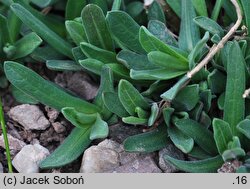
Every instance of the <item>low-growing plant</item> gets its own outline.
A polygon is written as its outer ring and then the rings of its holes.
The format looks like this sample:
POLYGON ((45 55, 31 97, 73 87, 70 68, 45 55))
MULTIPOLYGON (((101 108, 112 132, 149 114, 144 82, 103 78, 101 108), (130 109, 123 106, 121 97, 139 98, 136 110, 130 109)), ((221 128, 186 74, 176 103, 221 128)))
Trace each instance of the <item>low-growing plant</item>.
POLYGON ((138 135, 128 137, 124 142, 125 151, 146 153, 159 150, 172 143, 185 154, 198 160, 195 161, 182 161, 169 156, 165 156, 166 160, 181 170, 189 172, 215 172, 225 161, 237 160, 242 161, 242 166, 236 171, 241 172, 249 172, 249 162, 250 122, 249 118, 250 106, 248 96, 250 91, 245 89, 249 86, 249 40, 247 29, 250 24, 250 2, 246 0, 216 1, 215 5, 204 0, 177 0, 155 1, 148 7, 144 7, 143 2, 127 0, 101 1, 79 1, 67 0, 65 12, 65 26, 70 38, 67 42, 52 28, 47 25, 45 21, 31 11, 30 5, 21 0, 15 0, 10 6, 11 10, 22 22, 27 27, 43 40, 47 47, 38 48, 32 58, 38 61, 46 60, 46 66, 50 69, 60 71, 83 71, 93 74, 100 79, 100 87, 98 93, 92 103, 83 100, 68 93, 49 81, 45 80, 32 70, 18 63, 11 61, 5 61, 4 68, 5 73, 11 84, 32 99, 61 111, 65 118, 71 122, 76 127, 59 148, 40 164, 41 168, 61 167, 71 162, 80 156, 93 140, 107 137, 109 133, 108 125, 116 123, 120 120, 129 125, 140 125, 144 132, 138 135), (179 33, 177 37, 169 28, 177 26, 168 25, 164 12, 165 7, 171 7, 173 11, 181 21, 179 33), (46 57, 47 49, 53 49, 55 56, 46 57), (68 58, 55 59, 60 54, 68 58))

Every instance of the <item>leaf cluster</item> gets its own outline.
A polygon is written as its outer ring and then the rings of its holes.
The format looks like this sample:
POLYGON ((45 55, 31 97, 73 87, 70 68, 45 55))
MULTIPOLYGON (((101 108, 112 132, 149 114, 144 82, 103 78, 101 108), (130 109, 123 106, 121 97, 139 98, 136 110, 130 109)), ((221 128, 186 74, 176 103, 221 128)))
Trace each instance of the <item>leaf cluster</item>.
MULTIPOLYGON (((244 162, 238 171, 249 172, 249 159, 248 155, 250 140, 250 100, 241 96, 250 85, 248 81, 250 76, 249 59, 249 38, 245 31, 240 29, 236 31, 235 38, 227 42, 224 48, 212 59, 207 67, 202 69, 193 78, 188 78, 186 74, 196 66, 207 54, 212 46, 218 43, 228 32, 231 24, 238 20, 233 4, 229 1, 217 0, 215 5, 205 0, 166 0, 163 5, 156 0, 148 7, 144 7, 143 1, 121 0, 113 0, 100 1, 90 0, 80 1, 68 0, 63 3, 55 0, 33 1, 28 3, 23 0, 6 1, 1 12, 6 9, 13 17, 0 15, 1 26, 0 35, 1 54, 5 61, 3 70, 7 78, 12 85, 17 98, 23 102, 34 103, 42 103, 57 109, 76 127, 61 146, 49 157, 40 164, 40 168, 60 167, 71 162, 81 155, 94 139, 107 138, 109 133, 109 125, 116 123, 120 120, 124 123, 132 126, 139 125, 147 132, 134 136, 128 137, 124 142, 125 150, 131 152, 151 152, 159 150, 171 143, 188 156, 198 159, 195 161, 182 161, 166 155, 165 160, 182 170, 189 172, 215 172, 225 161, 238 160, 244 162), (44 79, 36 73, 23 65, 25 58, 37 62, 45 62, 47 68, 56 71, 85 71, 101 82, 97 96, 90 102, 71 95, 54 84, 44 79), (37 10, 48 6, 65 11, 64 17, 51 14, 44 16, 37 10), (170 7, 173 12, 172 16, 181 21, 179 26, 171 25, 165 14, 165 7, 170 7), (179 27, 178 33, 174 34, 171 29, 179 27)), ((240 0, 245 26, 250 26, 250 5, 248 0, 240 0)))

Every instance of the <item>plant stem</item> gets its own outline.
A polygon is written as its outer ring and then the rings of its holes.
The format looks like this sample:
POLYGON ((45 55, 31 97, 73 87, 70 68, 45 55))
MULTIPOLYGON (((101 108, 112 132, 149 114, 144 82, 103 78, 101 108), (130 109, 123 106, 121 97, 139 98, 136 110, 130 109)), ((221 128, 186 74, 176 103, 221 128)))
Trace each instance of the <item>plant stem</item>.
POLYGON ((5 146, 6 152, 6 156, 8 165, 8 169, 9 173, 13 173, 12 165, 11 161, 11 157, 10 152, 8 139, 7 134, 6 124, 5 123, 3 110, 2 105, 1 96, 0 99, 0 122, 2 130, 2 132, 4 139, 5 146))
POLYGON ((217 45, 213 45, 213 47, 212 47, 207 55, 194 69, 187 73, 187 77, 190 78, 191 78, 197 73, 206 65, 208 64, 210 60, 214 57, 216 53, 220 51, 224 46, 226 43, 233 35, 240 26, 242 22, 243 17, 242 14, 241 9, 237 1, 238 0, 231 0, 231 1, 235 7, 237 13, 237 17, 238 17, 237 21, 233 27, 230 30, 222 39, 217 45))

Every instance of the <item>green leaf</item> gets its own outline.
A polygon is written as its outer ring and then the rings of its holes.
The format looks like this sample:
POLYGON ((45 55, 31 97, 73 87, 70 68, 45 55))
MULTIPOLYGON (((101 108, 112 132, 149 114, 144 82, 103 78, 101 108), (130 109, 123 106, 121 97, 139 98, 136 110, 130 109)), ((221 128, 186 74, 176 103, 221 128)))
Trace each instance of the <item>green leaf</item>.
POLYGON ((36 5, 41 8, 44 8, 54 4, 59 0, 29 0, 36 5))
POLYGON ((164 119, 165 122, 168 127, 172 126, 170 125, 171 123, 171 119, 173 114, 175 110, 175 109, 168 107, 166 109, 165 107, 162 111, 164 119))
POLYGON ((149 113, 141 108, 140 107, 136 107, 135 111, 137 114, 139 118, 144 118, 145 119, 149 117, 149 113))
POLYGON ((212 102, 212 94, 210 89, 207 89, 203 91, 200 93, 200 99, 203 103, 204 107, 204 110, 207 112, 210 110, 212 102))
POLYGON ((217 20, 223 4, 225 1, 226 0, 216 0, 216 2, 214 8, 212 12, 211 18, 216 21, 217 20))
POLYGON ((16 3, 13 3, 11 6, 11 10, 19 17, 26 26, 30 28, 35 32, 45 41, 49 44, 55 49, 59 52, 66 56, 70 57, 68 58, 73 58, 72 55, 71 48, 72 48, 70 44, 69 43, 65 41, 47 26, 41 21, 33 15, 32 14, 31 12, 26 9, 21 5, 16 3))
POLYGON ((215 44, 219 44, 220 40, 221 42, 221 37, 217 34, 216 34, 212 36, 211 41, 215 44))
POLYGON ((178 47, 178 43, 177 41, 170 32, 170 31, 166 26, 165 24, 159 21, 155 20, 150 20, 148 24, 148 29, 150 33, 151 33, 160 40, 169 45, 176 47, 178 47))
POLYGON ((98 60, 94 59, 87 58, 89 59, 81 60, 79 61, 80 65, 84 68, 98 75, 101 75, 101 72, 102 68, 105 64, 98 60))
POLYGON ((97 59, 98 60, 104 63, 115 63, 117 62, 116 58, 116 54, 114 52, 106 50, 100 48, 95 46, 88 43, 82 42, 80 45, 81 49, 85 55, 89 58, 97 59))
POLYGON ((105 121, 104 122, 101 118, 99 114, 97 114, 97 117, 95 122, 92 126, 90 136, 90 140, 101 139, 106 138, 108 136, 109 130, 108 125, 105 121))
POLYGON ((80 45, 81 42, 83 42, 87 41, 87 37, 85 33, 84 29, 81 23, 78 23, 80 22, 69 20, 71 21, 66 21, 65 24, 67 31, 70 36, 76 45, 80 45))
POLYGON ((237 15, 235 7, 232 3, 233 2, 224 0, 223 5, 222 5, 225 12, 228 17, 232 20, 237 20, 237 15))
POLYGON ((197 16, 194 20, 195 23, 206 31, 209 31, 212 35, 216 35, 216 34, 220 36, 221 37, 225 36, 224 35, 224 31, 222 27, 213 20, 208 18, 209 17, 200 16, 198 18, 197 16))
POLYGON ((85 6, 82 12, 82 20, 83 24, 86 34, 89 43, 100 48, 105 49, 111 51, 113 51, 113 43, 103 12, 101 8, 96 5, 92 4, 88 4, 90 5, 85 6))
POLYGON ((123 117, 122 120, 124 123, 134 125, 147 125, 148 121, 148 119, 140 118, 132 116, 128 116, 130 117, 123 117))
POLYGON ((61 71, 78 71, 82 70, 82 67, 80 65, 73 61, 65 60, 48 60, 47 62, 46 60, 46 65, 50 70, 61 71))
POLYGON ((82 0, 78 1, 72 0, 68 0, 67 3, 65 13, 66 20, 73 20, 75 18, 80 16, 81 14, 81 12, 84 6, 86 6, 87 2, 87 0, 82 0))
POLYGON ((16 49, 14 56, 13 55, 12 59, 17 59, 22 58, 32 53, 42 42, 42 40, 36 33, 32 32, 32 33, 26 35, 15 43, 14 45, 16 49))
POLYGON ((189 137, 182 132, 178 129, 175 127, 169 127, 168 129, 168 133, 170 138, 176 147, 182 151, 184 153, 189 153, 193 148, 194 144, 194 140, 190 137, 189 137))
POLYGON ((187 154, 190 156, 194 158, 201 159, 199 160, 211 158, 211 156, 209 155, 203 150, 199 147, 198 146, 194 146, 191 152, 187 154))
POLYGON ((98 105, 102 109, 100 113, 101 113, 104 119, 106 119, 110 118, 112 114, 106 107, 103 100, 103 93, 108 92, 114 92, 114 82, 112 70, 107 66, 103 66, 102 68, 101 75, 101 81, 99 89, 94 101, 94 104, 98 105))
POLYGON ((244 166, 240 166, 236 171, 236 173, 250 173, 250 169, 248 167, 244 166))
POLYGON ((218 107, 220 110, 224 110, 225 98, 225 93, 222 93, 219 97, 217 103, 218 107))
POLYGON ((145 99, 139 92, 132 84, 125 80, 121 80, 119 83, 118 88, 118 95, 120 100, 122 104, 126 110, 131 115, 135 115, 135 111, 136 107, 140 107, 144 109, 145 110, 149 109, 149 105, 147 101, 145 99))
POLYGON ((122 0, 114 0, 113 3, 112 7, 112 11, 114 11, 119 10, 122 4, 122 0))
POLYGON ((106 14, 107 13, 108 9, 107 1, 93 0, 89 0, 89 4, 93 4, 96 5, 101 8, 104 14, 105 16, 106 14))
POLYGON ((55 50, 55 49, 48 45, 43 45, 45 46, 36 48, 30 56, 35 60, 39 62, 46 62, 48 60, 60 60, 65 59, 64 55, 63 55, 55 50))
MULTIPOLYGON (((62 37, 65 37, 66 33, 65 29, 65 25, 63 21, 60 20, 62 19, 61 17, 50 15, 49 17, 47 14, 43 14, 41 11, 37 10, 31 6, 27 0, 15 0, 15 2, 19 4, 25 8, 26 9, 39 20, 43 23, 49 28, 57 34, 62 37)), ((33 32, 35 32, 41 37, 36 31, 33 32)), ((34 0, 32 1, 36 1, 38 0, 34 0)), ((56 0, 52 0, 50 1, 54 1, 56 0)), ((43 5, 45 5, 44 3, 43 5)))
POLYGON ((168 54, 157 51, 153 51, 149 53, 148 56, 149 61, 156 65, 156 66, 160 66, 165 68, 169 70, 176 71, 180 71, 178 70, 184 71, 188 71, 189 67, 188 66, 188 62, 186 61, 182 61, 176 58, 175 57, 168 54))
POLYGON ((101 75, 101 71, 103 66, 105 65, 111 68, 112 72, 113 70, 114 78, 115 80, 119 80, 123 78, 128 79, 126 80, 131 80, 130 76, 129 78, 129 73, 128 71, 123 65, 115 63, 113 64, 105 64, 99 60, 93 59, 88 58, 88 59, 83 60, 79 61, 80 65, 86 69, 98 75, 101 75))
POLYGON ((68 107, 61 109, 63 116, 75 126, 79 128, 85 128, 86 126, 93 125, 95 122, 97 118, 97 114, 90 114, 82 113, 78 111, 74 108, 68 107))
POLYGON ((204 106, 202 102, 199 101, 195 107, 189 112, 190 118, 196 121, 199 121, 201 116, 202 112, 204 106))
POLYGON ((181 1, 183 0, 166 0, 166 1, 176 14, 180 17, 181 17, 181 10, 182 12, 181 7, 181 1))
POLYGON ((224 151, 228 149, 228 143, 231 141, 233 136, 230 127, 230 125, 226 122, 222 120, 215 118, 213 121, 213 125, 214 137, 217 148, 220 154, 222 155, 224 151))
POLYGON ((122 47, 124 47, 138 53, 142 54, 146 53, 145 52, 141 46, 139 40, 139 33, 140 27, 127 13, 120 11, 112 11, 107 13, 107 21, 109 25, 111 31, 113 35, 114 40, 119 44, 120 44, 122 49, 125 49, 122 47))
POLYGON ((78 110, 85 113, 95 113, 99 110, 96 106, 78 98, 72 96, 50 82, 42 78, 38 74, 31 70, 15 62, 7 61, 4 65, 5 74, 9 81, 18 89, 34 98, 36 100, 42 103, 52 107, 60 111, 63 107, 74 107, 78 110))
POLYGON ((138 70, 148 70, 152 69, 159 68, 148 60, 147 56, 143 54, 138 54, 134 52, 127 50, 123 50, 119 52, 117 56, 117 60, 123 64, 123 65, 129 69, 138 70))
POLYGON ((241 0, 241 4, 244 12, 245 20, 247 27, 248 28, 250 28, 250 2, 247 0, 241 0))
POLYGON ((16 86, 11 85, 11 90, 12 94, 16 100, 20 103, 27 104, 35 104, 39 103, 39 102, 27 94, 24 93, 15 87, 16 86))
POLYGON ((22 24, 21 20, 11 11, 9 11, 8 16, 8 25, 9 29, 10 37, 12 41, 17 41, 19 37, 19 34, 22 24))
POLYGON ((156 1, 154 1, 151 5, 148 10, 148 20, 157 20, 163 22, 161 23, 166 23, 165 15, 163 10, 160 4, 156 1))
POLYGON ((224 74, 218 70, 216 69, 208 75, 208 80, 207 78, 209 87, 211 90, 212 94, 219 94, 225 91, 226 83, 226 78, 225 74, 224 74))
POLYGON ((103 95, 103 100, 105 104, 105 105, 109 111, 110 111, 122 118, 123 117, 128 117, 129 115, 128 113, 123 106, 118 96, 118 94, 111 92, 104 92, 103 95))
POLYGON ((188 57, 189 61, 189 68, 192 69, 196 66, 196 60, 202 52, 203 51, 204 51, 205 46, 210 37, 208 32, 206 32, 203 38, 199 41, 191 52, 188 57))
POLYGON ((152 96, 154 92, 156 92, 164 90, 166 87, 166 86, 165 82, 159 81, 161 80, 156 80, 158 81, 154 81, 154 82, 149 84, 147 90, 146 90, 140 94, 144 95, 142 96, 152 96))
POLYGON ((184 161, 175 159, 169 156, 165 156, 166 161, 167 161, 179 169, 183 171, 194 173, 216 173, 218 168, 222 167, 223 161, 221 157, 222 156, 218 156, 210 158, 204 160, 194 161, 184 161))
POLYGON ((47 158, 40 163, 40 168, 46 169, 50 168, 61 167, 65 165, 70 163, 78 158, 89 145, 90 145, 91 141, 89 138, 91 128, 89 125, 88 127, 82 128, 75 128, 71 133, 57 149, 47 158))
POLYGON ((173 108, 174 108, 181 111, 189 111, 193 109, 199 101, 199 85, 195 84, 193 85, 191 85, 187 86, 180 91, 172 102, 173 108))
POLYGON ((225 151, 223 152, 222 157, 224 161, 230 161, 236 159, 238 159, 242 157, 246 156, 246 155, 245 151, 241 148, 237 147, 238 148, 233 148, 225 151))
POLYGON ((171 102, 176 96, 185 84, 189 82, 190 79, 189 79, 186 75, 180 79, 179 80, 176 84, 167 91, 161 95, 161 98, 165 99, 163 100, 169 101, 171 102))
POLYGON ((237 130, 243 134, 249 139, 250 139, 250 120, 248 119, 246 119, 242 121, 237 125, 237 130))
POLYGON ((204 111, 201 112, 203 113, 201 113, 199 122, 206 128, 208 129, 211 125, 212 123, 212 121, 208 114, 204 111))
POLYGON ((228 122, 231 128, 233 135, 237 136, 238 132, 236 128, 237 124, 244 119, 245 109, 245 101, 242 97, 243 92, 244 94, 246 82, 245 79, 245 61, 240 48, 237 42, 234 42, 232 46, 229 51, 228 59, 227 72, 227 77, 226 92, 225 96, 224 113, 224 121, 228 122))
POLYGON ((168 54, 175 57, 176 58, 182 61, 187 61, 187 58, 186 58, 182 55, 178 53, 178 52, 168 45, 161 41, 152 34, 143 26, 140 28, 140 32, 139 36, 140 42, 142 46, 145 50, 148 53, 152 51, 160 51, 164 53, 168 54))
POLYGON ((159 115, 160 110, 157 103, 153 103, 151 107, 151 114, 148 120, 148 126, 152 126, 156 121, 159 115))
POLYGON ((199 29, 192 19, 196 17, 196 14, 192 3, 191 1, 193 0, 182 0, 182 6, 181 23, 181 27, 179 37, 179 47, 183 50, 187 51, 188 52, 192 51, 195 46, 200 39, 200 34, 199 29))
POLYGON ((133 1, 129 3, 128 3, 125 8, 126 12, 139 24, 143 24, 141 23, 146 22, 146 16, 145 12, 144 3, 140 1, 133 1))
POLYGON ((174 78, 175 78, 186 73, 186 71, 177 71, 173 72, 172 70, 161 68, 161 69, 143 70, 139 71, 137 70, 133 70, 133 68, 130 72, 130 76, 132 79, 139 80, 168 80, 174 78))
POLYGON ((86 57, 83 53, 80 47, 78 46, 79 47, 72 48, 72 53, 74 57, 74 59, 78 64, 80 60, 86 59, 86 57))
POLYGON ((208 13, 207 9, 206 2, 205 0, 192 0, 193 5, 195 8, 197 12, 200 16, 204 16, 208 17, 208 13))
POLYGON ((4 16, 0 14, 0 23, 1 27, 0 34, 0 39, 2 43, 4 46, 8 43, 12 43, 10 35, 10 32, 8 26, 6 17, 4 17, 4 16))
POLYGON ((133 136, 128 137, 123 143, 125 151, 130 152, 145 152, 147 153, 156 151, 161 149, 165 147, 168 143, 167 132, 165 126, 166 125, 161 125, 158 129, 148 132, 133 136))
POLYGON ((185 134, 190 137, 193 138, 196 143, 204 150, 210 154, 213 155, 217 154, 217 151, 215 141, 214 141, 212 132, 208 130, 197 122, 190 119, 183 119, 176 121, 175 124, 179 130, 180 130, 185 134))

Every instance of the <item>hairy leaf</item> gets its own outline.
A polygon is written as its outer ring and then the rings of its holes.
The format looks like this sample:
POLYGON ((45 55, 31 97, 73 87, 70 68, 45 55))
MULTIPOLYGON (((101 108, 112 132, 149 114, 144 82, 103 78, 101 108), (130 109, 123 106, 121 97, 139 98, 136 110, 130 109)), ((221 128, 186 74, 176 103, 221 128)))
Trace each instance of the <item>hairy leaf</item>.
POLYGON ((232 139, 233 136, 230 127, 230 125, 226 122, 222 120, 218 119, 214 119, 213 121, 213 125, 214 137, 216 144, 218 150, 221 155, 222 155, 225 150, 227 150, 228 146, 228 144, 232 139))
POLYGON ((159 150, 163 148, 168 144, 167 133, 165 128, 165 125, 161 125, 160 128, 156 129, 156 130, 129 137, 124 141, 123 146, 124 144, 124 149, 128 152, 147 152, 147 153, 159 150))
POLYGON ((201 148, 207 152, 212 155, 217 154, 217 151, 215 143, 212 132, 208 130, 197 122, 194 121, 190 119, 183 119, 176 121, 175 124, 179 130, 180 130, 185 134, 190 137, 194 139, 194 140, 201 148))
POLYGON ((77 159, 90 144, 91 140, 89 139, 91 128, 89 125, 88 127, 84 128, 75 128, 71 133, 57 149, 47 158, 41 162, 39 166, 44 169, 52 168, 61 167, 77 159))
POLYGON ((149 108, 149 104, 148 103, 145 99, 139 92, 132 84, 125 80, 121 80, 119 83, 118 90, 118 95, 121 102, 126 110, 126 111, 130 113, 130 115, 135 115, 135 111, 136 107, 140 107, 146 110, 149 108))
POLYGON ((101 8, 96 5, 92 4, 88 4, 90 5, 85 6, 82 12, 82 20, 88 41, 93 45, 98 47, 104 49, 111 51, 113 50, 113 43, 103 12, 101 8))
POLYGON ((70 44, 64 40, 53 31, 41 21, 37 18, 28 10, 21 5, 16 3, 13 3, 11 6, 11 10, 21 19, 24 24, 30 28, 35 32, 45 41, 49 44, 59 52, 71 58, 72 58, 72 54, 71 49, 72 48, 70 44))
POLYGON ((245 101, 242 97, 243 92, 244 94, 246 82, 245 79, 245 63, 244 58, 242 54, 242 52, 237 42, 234 42, 232 46, 229 51, 228 59, 227 72, 227 77, 226 92, 225 96, 224 113, 224 121, 228 122, 231 128, 232 132, 234 136, 237 136, 238 132, 236 128, 237 124, 244 119, 245 109, 245 101))
POLYGON ((212 158, 204 159, 206 160, 192 161, 184 161, 173 158, 169 156, 165 156, 166 161, 167 161, 179 169, 183 171, 194 173, 216 173, 218 168, 222 167, 223 161, 220 155, 212 158))
POLYGON ((39 76, 38 74, 31 70, 15 62, 7 61, 4 67, 5 73, 9 81, 18 89, 34 98, 36 100, 42 103, 52 107, 60 111, 63 107, 73 107, 82 112, 89 113, 96 113, 99 109, 94 105, 89 103, 76 97, 74 97, 64 91, 57 86, 39 76))

